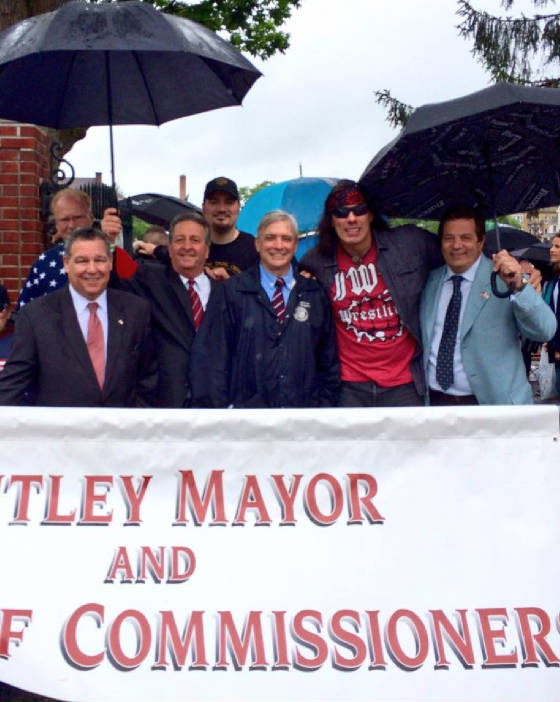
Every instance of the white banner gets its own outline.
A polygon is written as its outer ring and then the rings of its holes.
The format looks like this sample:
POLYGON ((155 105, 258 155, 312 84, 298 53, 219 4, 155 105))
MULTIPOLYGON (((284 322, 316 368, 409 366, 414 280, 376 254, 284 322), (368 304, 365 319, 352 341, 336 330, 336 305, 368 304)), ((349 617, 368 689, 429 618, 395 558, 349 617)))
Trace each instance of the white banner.
POLYGON ((362 410, 184 411, 0 408, 0 564, 0 681, 71 702, 163 701, 360 702, 383 700, 553 700, 560 689, 560 576, 558 507, 560 491, 558 410, 557 406, 362 410))

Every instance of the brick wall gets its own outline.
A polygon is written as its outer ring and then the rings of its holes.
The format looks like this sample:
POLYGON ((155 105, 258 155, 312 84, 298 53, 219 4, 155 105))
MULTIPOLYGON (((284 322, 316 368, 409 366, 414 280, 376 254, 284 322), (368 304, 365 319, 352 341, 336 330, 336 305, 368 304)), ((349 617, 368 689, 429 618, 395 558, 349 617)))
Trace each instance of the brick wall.
POLYGON ((40 216, 39 186, 42 181, 49 178, 49 141, 47 131, 35 126, 4 121, 0 121, 0 282, 9 290, 11 301, 15 303, 18 293, 30 266, 45 247, 40 216))

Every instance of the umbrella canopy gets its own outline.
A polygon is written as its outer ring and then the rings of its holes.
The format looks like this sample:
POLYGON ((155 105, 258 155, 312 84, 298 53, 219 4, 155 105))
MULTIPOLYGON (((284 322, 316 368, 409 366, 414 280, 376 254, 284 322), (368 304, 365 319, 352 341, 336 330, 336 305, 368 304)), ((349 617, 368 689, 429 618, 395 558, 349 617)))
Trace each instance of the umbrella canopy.
POLYGON ((550 250, 551 246, 550 242, 539 242, 526 247, 524 247, 510 251, 511 255, 518 259, 526 259, 534 263, 543 263, 550 264, 550 250))
POLYGON ((260 75, 259 71, 225 40, 199 24, 158 11, 150 4, 133 0, 89 4, 83 0, 72 0, 54 11, 19 22, 0 33, 0 117, 57 128, 125 124, 160 124, 173 119, 230 105, 238 105, 260 75))
POLYGON ((486 217, 519 212, 560 203, 560 89, 524 87, 505 83, 499 83, 489 88, 458 99, 424 106, 415 111, 398 137, 380 151, 366 168, 360 182, 383 213, 390 216, 437 219, 448 205, 459 202, 479 207, 486 217))
POLYGON ((201 213, 201 209, 189 202, 185 200, 171 196, 151 193, 145 193, 132 196, 119 201, 119 209, 124 210, 129 207, 131 213, 150 224, 162 226, 169 230, 169 225, 175 216, 188 212, 193 212, 201 213))
POLYGON ((333 186, 338 182, 338 178, 301 177, 268 186, 254 194, 245 204, 238 219, 238 228, 256 235, 258 223, 265 214, 272 210, 281 209, 293 215, 296 219, 300 231, 309 231, 316 228, 322 213, 326 198, 333 186))
MULTIPOLYGON (((526 247, 539 243, 540 240, 535 236, 523 230, 506 225, 498 225, 498 229, 500 242, 500 248, 504 248, 509 251, 526 247)), ((498 250, 498 237, 495 229, 486 230, 485 247, 490 253, 496 253, 498 250)))

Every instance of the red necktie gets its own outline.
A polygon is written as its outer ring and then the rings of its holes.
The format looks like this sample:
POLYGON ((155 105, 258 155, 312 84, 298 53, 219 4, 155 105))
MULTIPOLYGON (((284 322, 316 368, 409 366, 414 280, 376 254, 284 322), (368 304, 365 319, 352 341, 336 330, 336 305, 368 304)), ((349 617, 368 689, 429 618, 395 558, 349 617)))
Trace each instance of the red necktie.
POLYGON ((188 281, 188 291, 191 302, 193 316, 195 329, 199 330, 198 329, 203 318, 204 312, 200 298, 194 286, 194 280, 189 278, 188 281))
POLYGON ((275 289, 271 301, 272 306, 276 314, 279 321, 283 321, 286 312, 283 293, 284 280, 279 277, 275 283, 275 289))
POLYGON ((103 331, 101 323, 97 315, 98 303, 94 302, 87 303, 90 314, 88 322, 87 339, 87 348, 97 379, 100 388, 103 388, 105 368, 105 344, 103 331))

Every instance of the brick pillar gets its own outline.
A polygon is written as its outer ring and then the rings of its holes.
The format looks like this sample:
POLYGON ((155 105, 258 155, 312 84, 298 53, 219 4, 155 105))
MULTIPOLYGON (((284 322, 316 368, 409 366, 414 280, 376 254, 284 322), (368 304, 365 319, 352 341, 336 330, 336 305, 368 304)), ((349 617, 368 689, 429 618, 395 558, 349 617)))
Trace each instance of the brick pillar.
POLYGON ((0 282, 9 290, 11 301, 15 303, 20 288, 25 279, 30 266, 45 247, 40 218, 39 184, 50 176, 49 138, 46 130, 32 125, 22 124, 0 120, 0 282))

